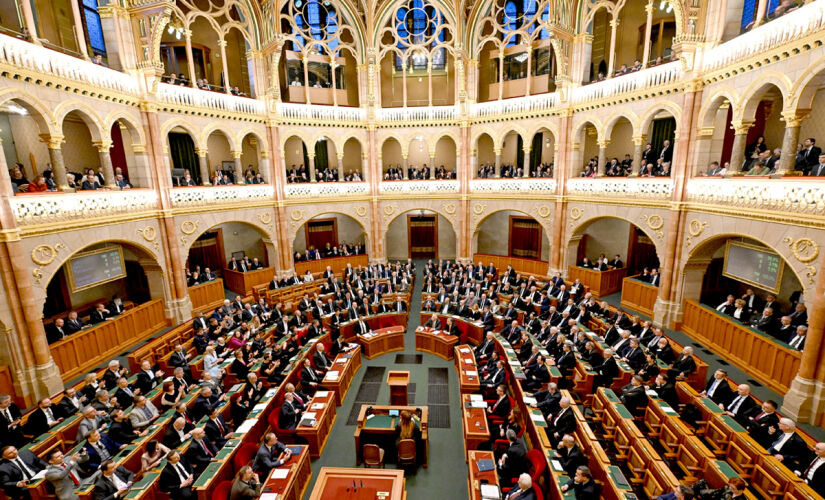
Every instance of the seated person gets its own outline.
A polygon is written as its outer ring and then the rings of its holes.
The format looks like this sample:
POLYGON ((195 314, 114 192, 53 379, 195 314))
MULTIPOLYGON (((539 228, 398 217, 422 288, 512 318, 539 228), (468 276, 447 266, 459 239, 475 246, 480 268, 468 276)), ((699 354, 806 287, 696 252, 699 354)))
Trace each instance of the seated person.
POLYGON ((170 494, 174 494, 173 498, 184 500, 194 500, 197 496, 192 489, 192 484, 195 478, 192 468, 186 459, 182 457, 177 450, 172 449, 167 456, 167 464, 161 473, 159 481, 159 486, 160 490, 170 494))
POLYGON ((510 399, 506 393, 506 387, 502 384, 496 387, 496 400, 488 405, 487 412, 489 417, 497 417, 502 419, 506 419, 510 413, 511 405, 510 399))
POLYGON ((535 500, 536 496, 533 487, 531 476, 527 473, 523 473, 519 475, 517 485, 508 492, 506 498, 507 500, 511 499, 526 500, 535 500))
POLYGON ((295 395, 291 392, 287 392, 284 396, 284 401, 281 406, 278 423, 278 428, 286 430, 294 430, 297 426, 300 420, 300 416, 302 411, 300 406, 295 401, 295 395))
POLYGON ((505 434, 509 444, 507 451, 498 459, 497 466, 500 480, 500 484, 510 484, 512 479, 520 476, 520 475, 529 471, 529 464, 526 458, 526 450, 524 445, 518 438, 514 431, 510 430, 505 434))
POLYGON ((644 413, 645 408, 647 404, 647 398, 645 386, 644 387, 642 377, 638 375, 634 375, 631 379, 631 382, 622 388, 620 397, 622 402, 628 409, 632 413, 637 416, 644 413))
POLYGON ((593 479, 590 469, 583 464, 576 469, 574 477, 561 487, 562 492, 573 491, 576 499, 593 499, 598 498, 599 492, 599 488, 593 479))
POLYGON ((569 476, 575 476, 576 471, 579 466, 587 464, 587 459, 584 455, 576 442, 575 438, 571 435, 565 435, 560 442, 557 448, 557 453, 563 469, 569 476))
POLYGON ((795 431, 796 427, 795 423, 789 418, 780 418, 778 426, 778 430, 772 427, 768 429, 768 434, 773 441, 767 452, 772 455, 791 470, 798 470, 802 461, 806 459, 809 453, 806 443, 795 431))
POLYGON ((421 433, 418 420, 407 410, 403 410, 400 414, 399 423, 395 426, 396 444, 396 448, 401 440, 412 439, 418 444, 421 440, 421 433))
POLYGON ((268 476, 272 469, 279 467, 291 456, 291 450, 282 443, 278 441, 277 437, 274 433, 270 432, 264 436, 264 440, 255 456, 252 468, 261 475, 268 476))

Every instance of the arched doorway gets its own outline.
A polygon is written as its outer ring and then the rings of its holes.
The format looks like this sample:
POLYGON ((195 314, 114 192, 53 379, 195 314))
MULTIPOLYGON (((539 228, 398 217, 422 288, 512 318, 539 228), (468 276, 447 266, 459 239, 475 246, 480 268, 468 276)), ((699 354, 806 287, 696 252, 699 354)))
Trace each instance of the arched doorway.
POLYGON ((598 217, 588 221, 576 229, 568 243, 567 252, 567 266, 575 266, 579 264, 587 257, 591 262, 595 262, 602 254, 611 261, 617 254, 627 269, 627 276, 638 274, 646 268, 651 269, 658 269, 660 264, 656 246, 650 236, 638 226, 620 218, 614 217, 598 217))
POLYGON ((303 183, 310 182, 309 161, 307 147, 301 137, 294 135, 288 138, 284 143, 283 151, 284 155, 284 162, 286 169, 286 177, 288 183, 303 183))
POLYGON ((406 169, 403 164, 407 163, 402 159, 403 151, 400 143, 395 137, 389 137, 383 142, 381 147, 382 175, 382 179, 386 181, 391 180, 401 180, 405 178, 406 169))
MULTIPOLYGON (((32 106, 24 101, 17 99, 12 99, 1 103, 0 108, 0 137, 7 166, 11 169, 19 163, 22 167, 23 176, 30 182, 36 182, 38 175, 46 175, 55 181, 51 166, 50 154, 46 143, 35 138, 49 135, 48 126, 42 114, 32 106)), ((12 186, 20 192, 25 192, 28 188, 19 186, 15 182, 12 186)))
POLYGON ((74 181, 77 189, 81 189, 84 178, 89 170, 93 170, 98 177, 103 179, 101 186, 113 180, 105 177, 100 160, 99 150, 96 144, 101 144, 101 135, 94 120, 85 112, 78 110, 73 110, 65 116, 61 125, 62 133, 66 140, 62 146, 64 164, 67 170, 70 183, 74 181))
POLYGON ((512 210, 503 210, 493 213, 486 217, 478 226, 473 235, 472 246, 473 254, 482 254, 530 259, 545 262, 543 267, 546 271, 550 253, 550 243, 547 233, 539 222, 534 218, 523 212, 512 210))
POLYGON ((362 224, 352 217, 339 213, 323 213, 313 217, 303 224, 298 230, 293 241, 293 257, 295 261, 307 260, 308 255, 314 255, 314 252, 320 252, 320 258, 332 257, 344 254, 340 251, 335 251, 336 247, 347 246, 347 253, 353 253, 352 248, 357 245, 363 250, 357 253, 364 253, 368 243, 368 236, 362 224))
POLYGON ((496 157, 494 140, 491 135, 485 132, 479 135, 476 140, 475 150, 472 158, 474 169, 473 175, 477 178, 492 178, 498 176, 496 168, 496 157))
POLYGON ((531 177, 553 177, 554 173, 555 141, 555 136, 549 129, 542 127, 533 135, 530 146, 529 168, 531 177))
POLYGON ((404 260, 408 258, 437 259, 455 259, 457 246, 456 234, 451 222, 442 215, 430 210, 422 209, 408 211, 400 214, 390 222, 385 237, 385 254, 389 260, 404 260))

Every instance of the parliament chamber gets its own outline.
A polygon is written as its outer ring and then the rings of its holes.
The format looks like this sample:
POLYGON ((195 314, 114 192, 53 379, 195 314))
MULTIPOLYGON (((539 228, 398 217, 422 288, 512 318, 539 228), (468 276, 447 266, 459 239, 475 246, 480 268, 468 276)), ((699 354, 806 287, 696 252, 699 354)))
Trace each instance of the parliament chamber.
POLYGON ((0 3, 0 178, 0 292, 0 500, 495 499, 817 500, 825 498, 825 185, 825 0, 236 0, 5 0, 0 3))

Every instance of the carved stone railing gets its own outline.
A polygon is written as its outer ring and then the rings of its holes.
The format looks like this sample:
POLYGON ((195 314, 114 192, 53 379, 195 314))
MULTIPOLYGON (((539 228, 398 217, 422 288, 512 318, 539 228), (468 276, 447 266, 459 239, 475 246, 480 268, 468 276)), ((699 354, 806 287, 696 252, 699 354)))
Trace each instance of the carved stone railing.
POLYGON ((255 185, 189 187, 175 188, 171 189, 170 195, 172 203, 175 208, 186 207, 192 207, 261 202, 274 199, 274 189, 271 185, 259 184, 255 185))
POLYGON ((0 34, 0 63, 44 75, 49 75, 87 85, 92 88, 112 91, 135 96, 140 95, 140 88, 135 77, 82 59, 65 54, 12 37, 0 34))
POLYGON ((825 184, 822 180, 802 178, 772 179, 753 179, 739 178, 729 179, 697 177, 689 180, 687 187, 687 200, 692 203, 718 206, 723 205, 745 210, 752 209, 766 210, 772 212, 786 212, 821 216, 825 214, 825 184))
POLYGON ((370 188, 369 183, 365 182, 328 182, 324 183, 303 183, 287 184, 285 187, 285 197, 290 199, 297 198, 319 198, 336 197, 365 196, 369 194, 370 188))
POLYGON ((784 44, 800 39, 825 28, 825 2, 815 1, 777 19, 771 21, 711 49, 704 55, 703 72, 713 71, 767 52, 784 44))
POLYGON ((148 189, 131 189, 120 191, 91 191, 71 193, 23 194, 10 199, 11 208, 19 226, 23 226, 87 220, 94 218, 113 218, 117 216, 132 216, 158 208, 158 197, 155 191, 148 189))
POLYGON ((529 96, 478 103, 472 105, 470 112, 473 118, 483 118, 507 115, 516 115, 524 113, 537 112, 549 110, 558 104, 559 97, 557 92, 553 92, 529 96))
POLYGON ((574 105, 578 105, 623 94, 635 92, 675 83, 680 79, 682 72, 681 64, 678 60, 668 63, 627 74, 610 78, 576 88, 571 92, 571 100, 574 105))
POLYGON ((195 107, 228 112, 259 115, 265 114, 266 108, 264 102, 252 98, 235 96, 224 93, 197 89, 188 86, 172 85, 160 82, 157 94, 160 101, 175 106, 195 107))
POLYGON ((276 111, 282 118, 290 120, 311 121, 325 122, 329 124, 336 122, 353 122, 360 123, 366 120, 365 110, 361 108, 335 106, 313 105, 294 103, 278 102, 276 105, 276 111))
POLYGON ((423 181, 393 181, 381 182, 379 186, 379 191, 382 195, 405 194, 429 194, 452 193, 458 193, 459 189, 459 181, 455 180, 425 180, 423 181))
POLYGON ((658 200, 667 200, 671 198, 673 187, 671 178, 625 178, 605 177, 603 178, 572 178, 567 181, 567 191, 569 196, 593 198, 594 202, 604 198, 623 198, 658 200))
POLYGON ((470 191, 474 193, 504 193, 529 194, 533 193, 540 194, 551 194, 555 193, 557 184, 554 178, 503 178, 501 179, 475 179, 470 181, 470 191))
POLYGON ((418 122, 451 121, 456 119, 459 114, 458 109, 454 106, 434 106, 430 107, 385 108, 380 108, 376 110, 376 119, 380 122, 395 124, 400 124, 418 122))

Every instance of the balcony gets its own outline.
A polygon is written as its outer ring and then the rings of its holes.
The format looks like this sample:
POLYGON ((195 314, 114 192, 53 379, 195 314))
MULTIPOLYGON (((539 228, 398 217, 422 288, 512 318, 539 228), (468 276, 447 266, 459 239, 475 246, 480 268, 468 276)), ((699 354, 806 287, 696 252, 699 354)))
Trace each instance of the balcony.
POLYGON ((557 92, 546 93, 530 96, 478 103, 474 104, 471 108, 470 113, 473 118, 490 118, 499 116, 503 116, 527 114, 548 111, 558 103, 559 97, 557 92))
POLYGON ((379 191, 381 195, 411 194, 454 194, 459 192, 459 181, 455 180, 425 180, 423 181, 393 181, 381 182, 379 186, 379 191))
POLYGON ((825 2, 811 2, 798 9, 775 20, 769 22, 709 50, 704 57, 703 71, 708 72, 717 70, 740 61, 763 55, 783 45, 803 38, 825 28, 825 2))
POLYGON ((170 197, 174 208, 205 207, 219 205, 230 205, 234 204, 245 205, 267 202, 274 200, 274 186, 263 184, 257 185, 249 185, 202 187, 184 187, 171 189, 170 197))
POLYGON ((364 109, 351 107, 329 106, 312 105, 282 102, 278 102, 275 109, 282 119, 293 121, 300 121, 323 122, 328 125, 331 122, 349 122, 359 124, 366 120, 366 114, 364 109))
POLYGON ((171 106, 192 107, 224 112, 264 116, 266 110, 264 102, 252 98, 235 96, 229 94, 198 89, 192 87, 159 83, 157 95, 160 101, 171 106))
POLYGON ((109 191, 105 190, 67 193, 22 194, 10 199, 11 208, 19 226, 65 223, 73 221, 86 222, 93 219, 105 219, 111 221, 120 218, 132 218, 158 208, 158 197, 155 191, 147 189, 131 189, 122 191, 109 191))
POLYGON ((554 178, 521 178, 519 179, 475 179, 470 181, 470 191, 474 193, 484 194, 488 193, 493 194, 503 193, 510 194, 555 194, 557 184, 554 178))
POLYGON ((571 100, 574 105, 580 105, 603 99, 611 98, 620 94, 626 94, 637 92, 675 83, 681 78, 682 72, 680 60, 615 77, 576 88, 572 91, 571 100))
POLYGON ((33 73, 31 77, 41 80, 46 75, 88 86, 94 91, 106 90, 136 97, 140 95, 140 89, 136 78, 131 75, 113 70, 103 66, 18 39, 4 35, 0 35, 0 63, 14 68, 14 73, 27 70, 33 73))
POLYGON ((821 216, 825 215, 825 183, 817 178, 752 179, 742 177, 729 179, 696 177, 690 180, 687 186, 687 202, 705 205, 723 205, 739 209, 775 212, 785 212, 821 216))
POLYGON ((376 117, 377 121, 393 125, 401 125, 416 122, 425 122, 427 123, 448 121, 449 122, 456 120, 459 115, 458 109, 454 106, 433 106, 431 107, 384 108, 380 108, 376 110, 376 117))
POLYGON ((326 183, 299 183, 286 185, 285 190, 285 198, 289 199, 304 198, 332 198, 360 196, 365 196, 369 195, 370 187, 368 182, 328 182, 326 183))
POLYGON ((572 178, 567 181, 567 191, 569 196, 578 197, 585 197, 596 200, 605 198, 614 199, 658 200, 665 201, 671 198, 673 184, 671 178, 625 178, 604 177, 600 178, 572 178))

